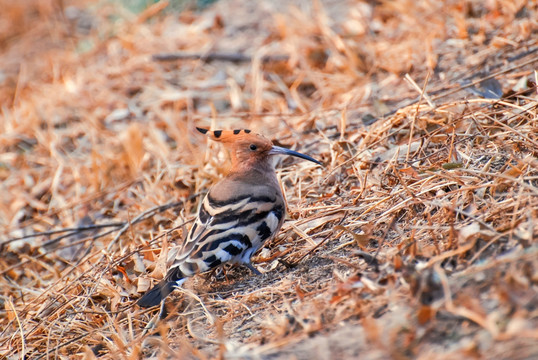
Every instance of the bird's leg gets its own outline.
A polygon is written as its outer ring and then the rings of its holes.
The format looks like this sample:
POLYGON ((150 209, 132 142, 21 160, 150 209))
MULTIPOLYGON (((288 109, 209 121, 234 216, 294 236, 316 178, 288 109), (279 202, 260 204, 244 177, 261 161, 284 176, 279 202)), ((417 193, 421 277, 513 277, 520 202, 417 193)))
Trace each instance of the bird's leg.
POLYGON ((244 265, 248 268, 249 268, 251 272, 259 276, 263 274, 255 268, 251 263, 245 263, 244 265))
POLYGON ((163 319, 167 316, 167 312, 164 305, 165 303, 164 298, 161 302, 160 309, 159 311, 145 327, 143 331, 143 334, 145 334, 149 331, 156 328, 159 321, 163 319))
POLYGON ((165 299, 163 299, 161 303, 161 304, 159 312, 158 318, 162 320, 163 319, 168 315, 167 311, 165 307, 165 299))

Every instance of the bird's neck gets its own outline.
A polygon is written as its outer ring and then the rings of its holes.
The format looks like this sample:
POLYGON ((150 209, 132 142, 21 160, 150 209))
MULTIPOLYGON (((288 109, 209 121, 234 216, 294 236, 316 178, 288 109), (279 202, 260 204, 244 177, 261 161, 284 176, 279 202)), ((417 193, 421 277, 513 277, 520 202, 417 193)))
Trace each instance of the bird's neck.
POLYGON ((253 182, 264 184, 278 185, 276 174, 273 166, 268 162, 259 162, 253 163, 246 162, 242 163, 235 163, 232 167, 227 176, 238 177, 248 179, 253 182))

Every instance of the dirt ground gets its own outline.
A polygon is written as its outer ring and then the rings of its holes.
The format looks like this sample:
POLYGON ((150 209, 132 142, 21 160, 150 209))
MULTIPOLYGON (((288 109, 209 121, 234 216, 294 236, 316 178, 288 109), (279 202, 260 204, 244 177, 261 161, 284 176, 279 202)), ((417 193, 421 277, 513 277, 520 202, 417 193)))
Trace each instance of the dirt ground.
POLYGON ((538 359, 538 333, 538 3, 524 0, 266 1, 223 0, 213 3, 59 0, 0 1, 0 251, 0 359, 456 359, 538 359), (288 217, 279 235, 255 256, 254 264, 263 274, 257 277, 243 267, 227 267, 191 278, 167 299, 165 313, 160 320, 158 310, 137 308, 136 299, 164 275, 168 258, 190 227, 203 194, 228 169, 227 153, 196 132, 195 126, 217 129, 249 128, 272 139, 275 144, 299 150, 323 162, 323 167, 286 157, 275 164, 287 201, 288 217))

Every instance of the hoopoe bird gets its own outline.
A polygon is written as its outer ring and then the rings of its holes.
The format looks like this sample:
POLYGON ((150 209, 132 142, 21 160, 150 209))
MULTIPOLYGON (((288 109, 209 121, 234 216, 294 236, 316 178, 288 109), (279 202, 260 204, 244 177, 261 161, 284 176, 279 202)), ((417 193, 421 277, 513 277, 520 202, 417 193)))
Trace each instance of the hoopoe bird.
POLYGON ((189 232, 187 238, 163 280, 143 295, 137 302, 140 307, 149 307, 158 305, 177 287, 181 286, 188 277, 213 269, 225 263, 245 264, 255 275, 261 273, 251 265, 251 257, 263 244, 276 236, 284 221, 286 212, 285 201, 271 159, 273 155, 291 155, 322 165, 319 161, 301 153, 273 145, 270 140, 247 129, 228 131, 219 130, 213 131, 197 128, 201 133, 205 134, 212 140, 220 142, 229 150, 231 158, 231 169, 224 178, 211 187, 200 206, 197 218, 189 232))

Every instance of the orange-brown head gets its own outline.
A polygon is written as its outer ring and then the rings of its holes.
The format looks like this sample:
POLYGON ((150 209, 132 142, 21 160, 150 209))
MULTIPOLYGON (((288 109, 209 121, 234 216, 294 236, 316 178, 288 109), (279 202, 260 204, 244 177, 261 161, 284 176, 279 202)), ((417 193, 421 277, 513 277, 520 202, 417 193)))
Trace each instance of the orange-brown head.
POLYGON ((276 146, 268 139, 261 135, 253 133, 249 129, 231 130, 219 130, 211 131, 210 130, 196 127, 198 131, 205 134, 213 140, 223 143, 230 153, 232 164, 232 169, 241 169, 255 167, 263 167, 270 166, 269 160, 270 156, 279 154, 299 157, 316 163, 322 165, 320 162, 304 154, 284 148, 276 146))

